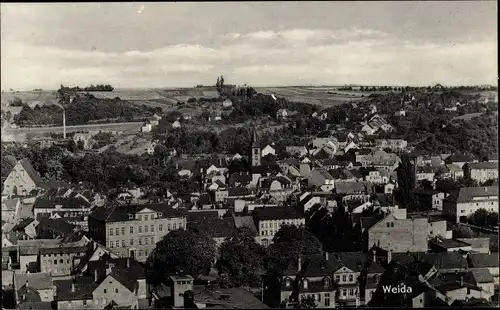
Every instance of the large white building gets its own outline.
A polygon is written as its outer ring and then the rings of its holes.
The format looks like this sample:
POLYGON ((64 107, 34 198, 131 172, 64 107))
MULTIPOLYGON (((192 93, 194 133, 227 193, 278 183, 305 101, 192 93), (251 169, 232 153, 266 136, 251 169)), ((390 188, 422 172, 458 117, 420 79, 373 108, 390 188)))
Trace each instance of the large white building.
POLYGON ((305 217, 298 211, 291 207, 264 207, 260 208, 256 208, 253 212, 253 216, 258 232, 260 244, 264 246, 271 244, 274 237, 282 225, 294 225, 296 226, 305 225, 305 217))
POLYGON ((492 162, 480 162, 478 163, 468 163, 463 166, 464 176, 472 179, 482 183, 489 180, 493 180, 498 179, 498 163, 492 162))
POLYGON ((456 192, 450 195, 443 200, 443 213, 451 218, 455 218, 457 222, 463 222, 471 215, 479 209, 483 208, 490 212, 499 212, 498 193, 498 186, 490 186, 488 187, 472 187, 462 188, 456 192))

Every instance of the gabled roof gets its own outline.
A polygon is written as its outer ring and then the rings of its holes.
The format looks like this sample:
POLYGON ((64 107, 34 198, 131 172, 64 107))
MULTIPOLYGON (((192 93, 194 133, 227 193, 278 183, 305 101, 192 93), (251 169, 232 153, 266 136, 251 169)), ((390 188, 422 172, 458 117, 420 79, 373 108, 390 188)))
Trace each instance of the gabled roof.
POLYGON ((459 203, 469 202, 476 198, 486 197, 491 196, 498 196, 499 188, 496 186, 491 186, 487 187, 467 187, 461 188, 450 195, 443 200, 459 203))
POLYGON ((95 283, 93 278, 89 276, 81 276, 83 277, 78 277, 75 281, 71 279, 65 280, 55 280, 54 284, 57 288, 57 294, 58 300, 62 301, 77 300, 86 300, 93 299, 93 292, 99 285, 95 283), (74 291, 72 290, 74 286, 74 291))
POLYGON ((480 162, 478 163, 468 163, 466 164, 468 168, 472 169, 481 170, 489 169, 492 170, 498 170, 498 163, 494 162, 480 162))
POLYGON ((484 253, 476 253, 468 255, 472 266, 470 267, 477 268, 498 268, 499 266, 499 258, 497 253, 490 253, 492 254, 484 253))
POLYGON ((476 269, 470 270, 474 278, 477 283, 493 283, 494 281, 493 275, 490 272, 488 268, 480 268, 476 269))
POLYGON ((44 183, 41 178, 39 174, 33 167, 30 162, 27 158, 24 158, 19 161, 18 162, 26 172, 30 178, 34 181, 35 185, 39 187, 42 187, 44 183))
POLYGON ((423 262, 428 262, 434 265, 438 269, 452 269, 467 268, 468 266, 467 262, 462 256, 459 252, 442 252, 440 253, 426 253, 423 258, 423 262))
POLYGON ((92 278, 97 269, 98 281, 96 282, 100 283, 107 277, 106 270, 108 266, 112 265, 111 271, 110 275, 126 287, 133 292, 137 284, 137 280, 145 279, 145 270, 136 260, 129 258, 111 258, 108 254, 104 254, 98 261, 89 261, 88 266, 88 273, 92 278))
POLYGON ((337 182, 335 185, 335 191, 339 194, 364 194, 368 191, 364 182, 337 182))
POLYGON ((254 218, 258 220, 276 220, 297 219, 304 218, 304 215, 295 209, 291 207, 262 207, 260 208, 256 208, 253 212, 254 218))
POLYGON ((49 274, 43 273, 32 273, 26 274, 16 273, 14 274, 15 282, 15 289, 18 290, 22 287, 26 285, 26 282, 28 282, 28 286, 36 290, 43 290, 52 288, 52 278, 49 274))
POLYGON ((188 222, 188 227, 195 230, 202 232, 208 235, 213 238, 226 238, 231 237, 235 233, 236 229, 235 223, 232 217, 221 218, 223 219, 216 218, 218 219, 207 219, 201 222, 191 223, 188 222))

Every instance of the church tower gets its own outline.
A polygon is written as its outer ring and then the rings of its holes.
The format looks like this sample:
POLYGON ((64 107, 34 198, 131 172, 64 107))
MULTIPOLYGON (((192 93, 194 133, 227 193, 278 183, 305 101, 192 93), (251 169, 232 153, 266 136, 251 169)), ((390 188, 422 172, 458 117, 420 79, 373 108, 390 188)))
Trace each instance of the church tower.
POLYGON ((250 153, 249 160, 251 164, 251 167, 261 166, 261 151, 259 143, 257 138, 257 134, 254 126, 253 131, 252 140, 250 148, 250 153))

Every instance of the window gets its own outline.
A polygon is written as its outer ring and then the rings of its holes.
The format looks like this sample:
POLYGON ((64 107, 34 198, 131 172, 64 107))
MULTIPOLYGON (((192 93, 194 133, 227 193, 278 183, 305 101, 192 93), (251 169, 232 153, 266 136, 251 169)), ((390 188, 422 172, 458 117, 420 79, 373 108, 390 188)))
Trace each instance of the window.
POLYGON ((57 264, 57 260, 54 260, 54 264, 57 264))
POLYGON ((432 231, 431 229, 430 234, 433 234, 433 230, 432 231))
POLYGON ((149 217, 148 215, 144 215, 144 220, 147 221, 148 221, 149 217))
POLYGON ((344 298, 347 294, 347 290, 346 289, 342 289, 342 296, 344 296, 344 298))
POLYGON ((259 149, 254 149, 254 154, 257 155, 259 154, 259 149))
POLYGON ((139 238, 139 245, 142 245, 142 238, 139 238))
POLYGON ((329 293, 325 293, 325 303, 324 301, 325 307, 329 307, 330 305, 330 295, 329 293))
POLYGON ((391 227, 394 227, 394 223, 391 223, 391 227))
POLYGON ((139 233, 142 233, 142 226, 139 226, 139 233))
POLYGON ((306 289, 308 288, 308 280, 305 279, 303 282, 303 288, 306 289))
POLYGON ((349 276, 349 281, 352 282, 353 282, 354 278, 352 274, 350 275, 349 276))
POLYGON ((340 282, 340 275, 336 275, 335 277, 335 281, 338 282, 340 282))
POLYGON ((114 229, 110 228, 109 233, 110 236, 113 236, 113 230, 114 229))
POLYGON ((149 238, 146 237, 145 240, 145 245, 148 245, 149 243, 149 238))
POLYGON ((345 282, 347 281, 347 275, 342 275, 342 281, 345 282))
POLYGON ((327 278, 325 278, 323 282, 324 282, 324 287, 327 288, 330 286, 330 280, 327 278))
POLYGON ((144 232, 148 233, 146 232, 148 232, 148 227, 146 224, 144 227, 144 232))
POLYGON ((87 305, 87 300, 83 300, 83 305, 87 305))
POLYGON ((143 251, 141 250, 139 250, 139 257, 142 257, 143 255, 143 251))
POLYGON ((122 240, 122 247, 123 247, 127 246, 125 244, 125 240, 122 240))
POLYGON ((154 237, 151 237, 151 243, 152 245, 155 244, 154 239, 154 237))
POLYGON ((169 232, 171 229, 171 224, 170 225, 169 223, 167 228, 169 232))
POLYGON ((68 265, 70 262, 70 260, 68 258, 67 261, 68 265))
POLYGON ((173 229, 176 230, 177 229, 177 225, 175 222, 173 225, 173 229))
POLYGON ((387 227, 390 227, 390 223, 387 223, 387 227))
POLYGON ((125 229, 123 226, 121 229, 121 234, 124 235, 125 233, 125 229))
POLYGON ((162 213, 160 211, 157 215, 157 217, 161 217, 162 215, 162 213))
POLYGON ((162 231, 163 226, 161 225, 163 224, 159 224, 159 231, 162 231))
POLYGON ((353 289, 349 289, 349 296, 353 296, 354 294, 354 290, 353 289))
POLYGON ((119 241, 117 240, 116 239, 115 246, 116 247, 118 248, 119 246, 119 241))
POLYGON ((108 293, 107 292, 107 289, 104 289, 104 294, 108 293))
POLYGON ((154 225, 151 225, 151 232, 154 232, 154 225))
POLYGON ((133 234, 134 232, 133 226, 130 226, 130 234, 133 234))
POLYGON ((60 259, 59 263, 63 264, 63 259, 60 259))
POLYGON ((118 289, 116 287, 115 292, 116 293, 118 293, 118 289))
POLYGON ((133 245, 134 244, 133 239, 130 239, 130 245, 133 245))
POLYGON ((109 244, 110 248, 113 248, 113 241, 110 241, 109 244))
POLYGON ((138 220, 141 221, 142 219, 142 215, 138 215, 138 220))
POLYGON ((118 234, 119 236, 119 230, 118 226, 115 230, 117 236, 118 234))
POLYGON ((286 287, 290 287, 291 285, 291 279, 289 278, 288 277, 285 281, 285 283, 286 287))

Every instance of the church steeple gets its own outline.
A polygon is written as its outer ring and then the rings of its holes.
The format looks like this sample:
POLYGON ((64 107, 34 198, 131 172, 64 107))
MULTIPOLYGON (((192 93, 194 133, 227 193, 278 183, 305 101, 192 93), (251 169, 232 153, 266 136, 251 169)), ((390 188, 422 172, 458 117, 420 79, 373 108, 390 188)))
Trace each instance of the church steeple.
POLYGON ((261 151, 257 135, 257 132, 255 126, 253 129, 252 138, 250 149, 249 161, 250 161, 252 167, 259 166, 261 165, 261 151))

